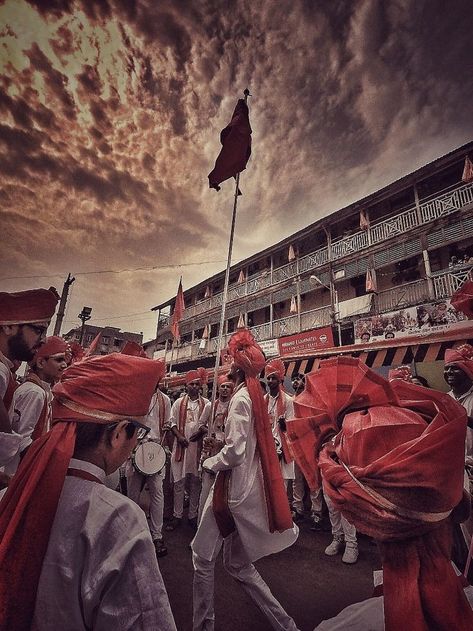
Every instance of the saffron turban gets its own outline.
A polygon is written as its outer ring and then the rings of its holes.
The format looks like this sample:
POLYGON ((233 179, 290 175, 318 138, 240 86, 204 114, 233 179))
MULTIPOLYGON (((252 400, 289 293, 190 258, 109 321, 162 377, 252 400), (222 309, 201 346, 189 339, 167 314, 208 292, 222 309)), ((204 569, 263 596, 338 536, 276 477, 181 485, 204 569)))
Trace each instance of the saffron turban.
POLYGON ((264 373, 266 378, 270 375, 275 374, 280 381, 284 381, 285 371, 285 367, 283 361, 279 359, 271 359, 266 364, 264 373))
POLYGON ((225 375, 221 375, 220 377, 219 375, 217 382, 218 386, 225 384, 230 384, 233 386, 234 384, 232 380, 227 377, 229 376, 225 375))
POLYGON ((41 323, 48 324, 54 313, 59 297, 55 288, 51 287, 50 289, 36 289, 13 293, 0 292, 0 325, 6 325, 36 323, 41 323))
POLYGON ((451 365, 455 365, 462 369, 467 374, 469 378, 473 380, 473 347, 469 344, 464 344, 455 348, 447 349, 445 352, 445 366, 451 365))
POLYGON ((244 372, 246 376, 255 377, 263 370, 265 364, 265 358, 263 352, 255 340, 252 334, 247 329, 239 331, 232 336, 228 344, 228 350, 233 359, 234 364, 244 372))
POLYGON ((207 384, 207 370, 202 367, 196 369, 188 371, 185 377, 185 383, 188 384, 193 381, 199 381, 201 386, 207 384))
POLYGON ((36 353, 34 359, 30 363, 30 365, 34 365, 39 358, 45 358, 57 355, 64 354, 66 357, 71 351, 69 343, 62 338, 57 336, 51 336, 46 338, 45 342, 42 344, 36 353))

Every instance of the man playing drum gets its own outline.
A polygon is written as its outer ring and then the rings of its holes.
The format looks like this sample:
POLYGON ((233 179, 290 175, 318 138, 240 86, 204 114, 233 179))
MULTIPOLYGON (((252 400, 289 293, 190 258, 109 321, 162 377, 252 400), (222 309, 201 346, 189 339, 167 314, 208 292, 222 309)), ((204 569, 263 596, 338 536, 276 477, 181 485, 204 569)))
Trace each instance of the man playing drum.
POLYGON ((162 536, 164 503, 163 482, 165 474, 165 459, 160 458, 159 448, 164 453, 160 444, 164 437, 166 425, 169 423, 171 406, 169 397, 160 391, 158 385, 165 373, 165 363, 160 361, 161 372, 150 405, 144 424, 151 428, 147 438, 152 443, 140 443, 134 452, 132 462, 127 462, 127 481, 128 497, 138 503, 141 492, 146 481, 150 496, 149 519, 150 529, 157 557, 163 557, 168 553, 162 536))

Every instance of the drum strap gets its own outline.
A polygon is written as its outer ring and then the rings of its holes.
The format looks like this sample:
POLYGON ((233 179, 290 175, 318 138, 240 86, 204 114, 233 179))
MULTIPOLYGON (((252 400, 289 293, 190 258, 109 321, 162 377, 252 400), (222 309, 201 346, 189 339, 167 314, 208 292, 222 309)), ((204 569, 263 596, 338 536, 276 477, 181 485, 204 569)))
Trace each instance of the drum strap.
POLYGON ((67 472, 67 476, 75 477, 98 483, 103 485, 102 481, 92 474, 86 471, 78 469, 72 468, 68 468, 67 472))

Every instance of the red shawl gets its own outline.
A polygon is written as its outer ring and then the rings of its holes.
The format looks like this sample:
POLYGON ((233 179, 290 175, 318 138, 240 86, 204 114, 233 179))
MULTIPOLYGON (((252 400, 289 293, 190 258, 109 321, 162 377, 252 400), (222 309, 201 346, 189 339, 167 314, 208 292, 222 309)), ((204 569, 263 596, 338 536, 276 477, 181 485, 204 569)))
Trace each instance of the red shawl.
MULTIPOLYGON (((184 436, 185 432, 185 426, 187 418, 188 404, 189 400, 189 396, 185 394, 180 403, 178 425, 178 429, 180 434, 184 436)), ((176 450, 174 458, 175 461, 178 462, 182 461, 184 454, 184 449, 178 442, 176 445, 176 450)), ((205 405, 203 398, 199 396, 199 419, 204 409, 205 405)))

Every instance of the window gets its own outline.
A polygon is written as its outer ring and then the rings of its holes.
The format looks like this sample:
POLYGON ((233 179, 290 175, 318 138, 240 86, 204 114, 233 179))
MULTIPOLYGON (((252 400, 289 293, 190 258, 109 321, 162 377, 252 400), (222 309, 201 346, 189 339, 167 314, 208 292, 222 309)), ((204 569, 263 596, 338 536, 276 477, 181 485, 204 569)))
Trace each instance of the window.
POLYGON ((102 336, 102 340, 101 340, 103 344, 109 344, 110 340, 110 337, 108 336, 102 336))
POLYGON ((121 344, 121 340, 117 338, 115 338, 114 341, 114 345, 115 347, 119 347, 121 344))

